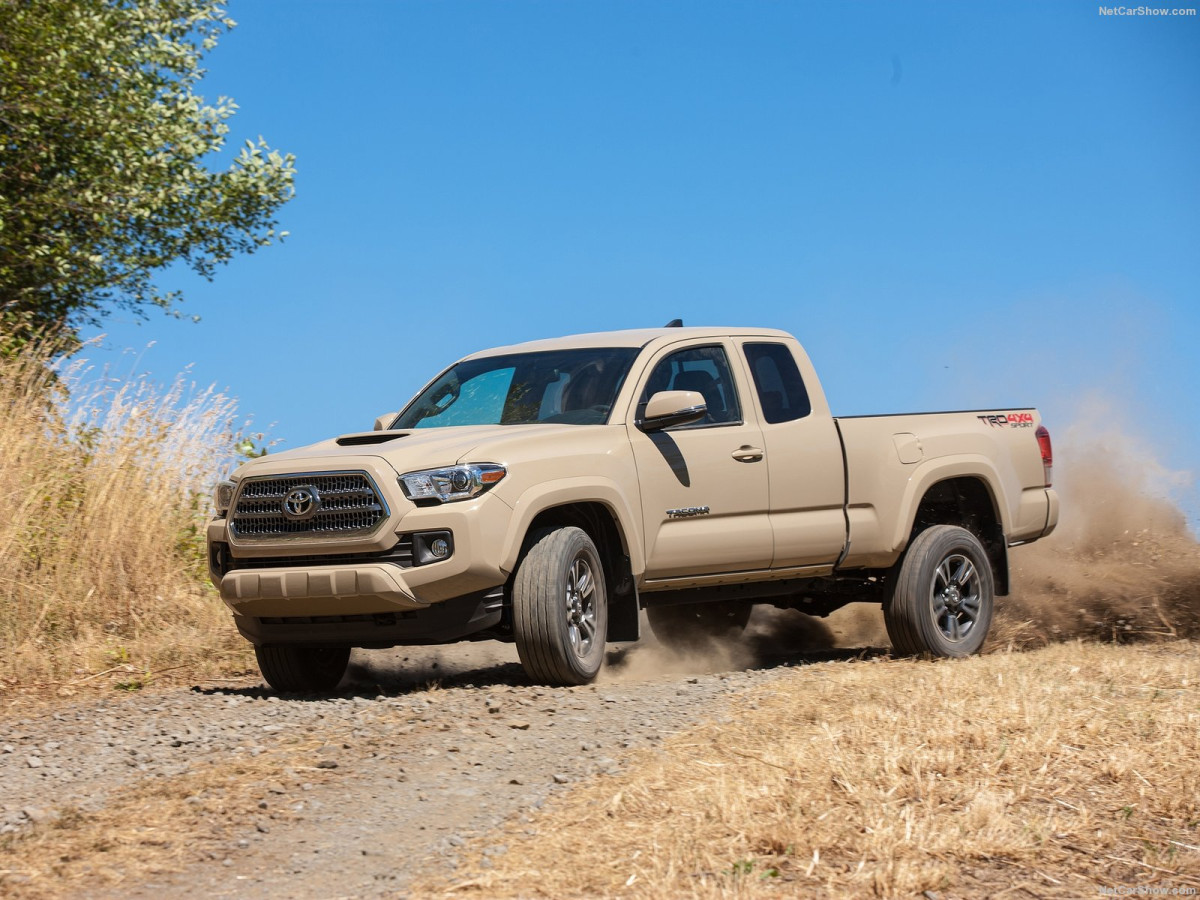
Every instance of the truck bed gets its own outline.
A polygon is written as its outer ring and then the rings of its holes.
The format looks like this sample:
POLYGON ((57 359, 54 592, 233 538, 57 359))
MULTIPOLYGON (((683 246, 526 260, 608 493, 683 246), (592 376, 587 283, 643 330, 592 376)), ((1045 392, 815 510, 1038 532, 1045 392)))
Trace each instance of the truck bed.
POLYGON ((847 512, 849 547, 842 566, 872 568, 890 565, 905 547, 912 525, 912 515, 905 515, 933 484, 958 476, 981 478, 996 506, 1010 544, 1036 539, 1051 532, 1058 516, 1045 489, 1047 480, 1036 435, 1042 419, 1035 408, 1009 408, 979 410, 834 417, 842 443, 847 475, 847 512))

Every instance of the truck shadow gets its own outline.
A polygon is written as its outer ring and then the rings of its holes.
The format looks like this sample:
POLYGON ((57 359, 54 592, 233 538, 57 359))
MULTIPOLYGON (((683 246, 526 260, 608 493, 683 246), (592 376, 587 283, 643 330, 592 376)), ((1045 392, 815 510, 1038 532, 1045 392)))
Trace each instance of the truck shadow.
MULTIPOLYGON (((419 694, 434 689, 486 689, 500 687, 525 688, 535 687, 518 662, 502 661, 471 665, 457 658, 450 648, 443 648, 438 659, 404 660, 372 659, 370 654, 355 653, 345 679, 333 694, 281 695, 263 684, 234 687, 193 687, 195 693, 217 697, 238 696, 259 699, 278 697, 289 702, 325 701, 330 697, 371 699, 419 694)), ((873 647, 784 649, 773 643, 762 644, 752 639, 741 644, 742 653, 750 651, 752 656, 726 660, 680 656, 651 641, 615 647, 607 653, 605 667, 598 681, 599 685, 679 676, 787 668, 829 661, 854 661, 888 655, 889 650, 873 647)))

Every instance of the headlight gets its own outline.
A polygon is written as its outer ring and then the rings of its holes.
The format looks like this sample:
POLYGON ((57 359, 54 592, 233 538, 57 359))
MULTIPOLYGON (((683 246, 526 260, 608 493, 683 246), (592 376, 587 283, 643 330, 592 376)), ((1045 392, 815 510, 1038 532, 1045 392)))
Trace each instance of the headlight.
POLYGON ((507 471, 503 466, 491 464, 468 464, 408 473, 400 476, 399 481, 406 496, 413 501, 434 499, 443 502, 450 502, 472 498, 485 492, 505 477, 507 471))
POLYGON ((236 488, 236 483, 229 481, 222 481, 215 484, 213 495, 213 502, 218 516, 224 516, 231 505, 236 488))

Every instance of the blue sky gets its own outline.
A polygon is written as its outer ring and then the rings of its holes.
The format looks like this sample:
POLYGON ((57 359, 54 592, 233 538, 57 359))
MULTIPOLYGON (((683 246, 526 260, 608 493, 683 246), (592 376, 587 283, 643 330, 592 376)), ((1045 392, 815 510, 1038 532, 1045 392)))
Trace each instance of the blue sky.
POLYGON ((1102 17, 1095 2, 983 3, 619 2, 244 2, 228 4, 239 25, 209 56, 204 92, 237 99, 231 142, 259 136, 298 157, 297 196, 280 215, 290 239, 222 269, 212 283, 180 276, 192 322, 116 315, 104 324, 107 351, 92 356, 149 371, 166 382, 188 363, 197 382, 222 386, 285 448, 372 426, 375 415, 395 409, 448 361, 483 347, 576 332, 659 325, 678 315, 688 324, 752 324, 790 329, 813 356, 835 412, 845 414, 1038 404, 1053 432, 1076 420, 1085 394, 1107 397, 1110 422, 1145 438, 1170 468, 1200 470, 1200 362, 1200 18, 1102 17))

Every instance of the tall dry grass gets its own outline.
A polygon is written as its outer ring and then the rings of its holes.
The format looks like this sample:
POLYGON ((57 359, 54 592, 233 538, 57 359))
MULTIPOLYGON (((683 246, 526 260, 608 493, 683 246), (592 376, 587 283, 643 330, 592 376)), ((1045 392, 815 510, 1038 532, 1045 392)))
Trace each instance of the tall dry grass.
POLYGON ((798 667, 743 696, 724 720, 690 729, 634 756, 621 775, 599 777, 551 800, 541 811, 477 840, 478 848, 508 848, 472 853, 459 873, 424 879, 412 888, 412 897, 560 898, 997 897, 1073 898, 1099 895, 1101 888, 1200 891, 1200 660, 1192 642, 1117 646, 1075 642, 1024 653, 997 653, 963 660, 831 662, 798 667))
POLYGON ((232 454, 234 402, 211 389, 198 391, 182 377, 164 388, 144 377, 112 378, 96 374, 84 361, 59 362, 53 345, 41 344, 0 360, 0 646, 0 688, 51 687, 66 695, 88 683, 116 684, 134 688, 174 670, 195 677, 246 669, 247 651, 205 576, 203 532, 211 483, 232 454))

